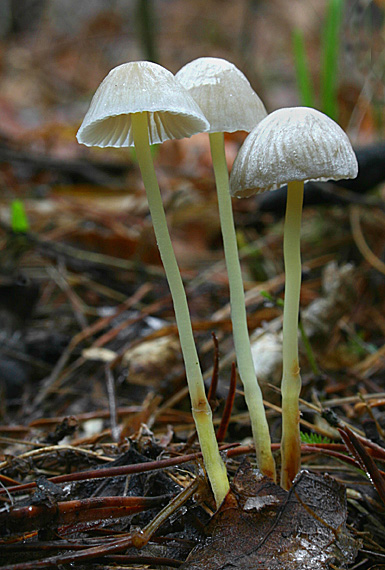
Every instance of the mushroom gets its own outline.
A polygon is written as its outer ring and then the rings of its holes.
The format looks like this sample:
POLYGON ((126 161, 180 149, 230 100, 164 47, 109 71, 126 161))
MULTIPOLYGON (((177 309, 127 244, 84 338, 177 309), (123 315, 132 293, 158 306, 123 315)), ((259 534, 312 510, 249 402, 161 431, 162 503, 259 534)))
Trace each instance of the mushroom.
POLYGON ((193 335, 186 296, 168 230, 160 192, 150 150, 150 144, 159 143, 169 139, 188 137, 196 133, 207 130, 208 124, 197 104, 169 71, 159 65, 143 61, 126 63, 115 68, 108 74, 96 91, 77 135, 78 142, 88 146, 111 147, 122 147, 135 146, 136 154, 145 187, 158 246, 171 292, 192 405, 192 411, 207 473, 218 507, 229 490, 229 485, 225 466, 220 456, 213 426, 211 409, 206 397, 203 379, 193 335))
POLYGON ((301 278, 300 231, 303 197, 304 182, 310 180, 322 181, 356 177, 358 172, 357 160, 347 136, 341 128, 329 117, 314 109, 303 107, 278 109, 264 119, 253 129, 244 142, 234 162, 230 180, 232 196, 242 197, 279 188, 287 183, 287 198, 284 231, 284 259, 286 279, 283 324, 283 356, 282 397, 281 486, 288 490, 300 468, 299 398, 301 382, 298 358, 298 318, 301 278))
POLYGON ((250 416, 258 466, 263 474, 275 480, 275 463, 272 455, 269 429, 265 414, 262 393, 256 377, 249 338, 242 277, 235 232, 224 143, 224 132, 233 132, 241 130, 249 131, 266 116, 266 111, 261 101, 242 72, 233 64, 221 58, 203 57, 189 62, 177 72, 176 77, 198 103, 210 125, 208 130, 217 190, 218 202, 230 293, 231 315, 236 356, 240 377, 244 387, 245 397, 250 416))

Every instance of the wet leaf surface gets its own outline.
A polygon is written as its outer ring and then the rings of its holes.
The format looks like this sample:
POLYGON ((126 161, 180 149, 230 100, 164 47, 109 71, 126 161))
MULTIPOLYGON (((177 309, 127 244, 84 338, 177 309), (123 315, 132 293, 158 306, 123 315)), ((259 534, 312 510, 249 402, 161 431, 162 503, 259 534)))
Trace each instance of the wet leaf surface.
POLYGON ((337 563, 340 567, 353 561, 357 552, 357 545, 347 532, 345 524, 347 514, 345 492, 343 487, 327 475, 322 476, 302 471, 289 492, 285 491, 270 480, 261 477, 247 464, 243 464, 233 482, 232 489, 219 510, 210 521, 207 530, 209 535, 205 542, 192 551, 186 563, 182 566, 183 570, 206 569, 204 570, 231 569, 244 570, 249 569, 284 570, 322 570, 330 567, 329 562, 337 563))

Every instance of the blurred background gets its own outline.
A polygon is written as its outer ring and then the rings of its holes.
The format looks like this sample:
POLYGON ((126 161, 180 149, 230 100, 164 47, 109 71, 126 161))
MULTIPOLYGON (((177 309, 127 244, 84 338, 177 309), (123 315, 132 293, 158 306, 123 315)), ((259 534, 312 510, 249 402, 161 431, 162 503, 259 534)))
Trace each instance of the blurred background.
POLYGON ((50 126, 46 137, 55 138, 55 125, 63 125, 74 134, 83 117, 93 92, 110 69, 124 62, 150 58, 174 72, 190 60, 202 56, 215 56, 229 59, 243 71, 263 100, 268 111, 302 103, 298 77, 301 61, 308 67, 314 106, 322 109, 322 92, 328 79, 336 84, 337 118, 356 143, 365 143, 383 135, 385 57, 384 0, 347 0, 334 3, 336 33, 329 29, 328 12, 334 4, 328 0, 196 0, 92 0, 84 3, 73 0, 3 0, 0 4, 0 135, 26 141, 26 132, 50 126), (301 44, 306 57, 305 63, 301 54, 301 44))

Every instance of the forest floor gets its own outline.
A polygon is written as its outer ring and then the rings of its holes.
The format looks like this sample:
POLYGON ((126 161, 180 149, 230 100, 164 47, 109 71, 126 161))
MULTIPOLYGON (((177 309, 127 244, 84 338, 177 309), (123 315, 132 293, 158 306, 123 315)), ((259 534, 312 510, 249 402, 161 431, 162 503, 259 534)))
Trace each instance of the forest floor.
MULTIPOLYGON (((2 40, 0 103, 2 118, 0 137, 0 390, 0 568, 19 570, 56 566, 81 568, 180 567, 196 546, 196 552, 184 568, 211 568, 233 564, 239 568, 256 567, 255 557, 241 563, 220 557, 221 549, 260 552, 261 544, 240 543, 245 531, 239 511, 265 482, 256 478, 250 424, 239 381, 229 417, 224 411, 229 395, 234 357, 228 288, 208 138, 205 134, 155 147, 154 159, 173 242, 186 288, 196 342, 207 387, 217 384, 211 396, 215 426, 221 426, 221 447, 233 485, 231 497, 218 516, 204 473, 196 438, 170 295, 158 253, 141 178, 134 152, 114 149, 86 149, 77 144, 75 134, 94 89, 125 48, 133 60, 140 48, 130 37, 129 20, 123 23, 113 11, 82 20, 65 38, 55 27, 58 21, 37 16, 38 25, 2 40), (27 226, 17 228, 11 211, 21 205, 27 216, 27 226), (207 534, 224 541, 218 549, 204 540, 207 534)), ((384 180, 379 174, 376 186, 369 184, 354 193, 332 186, 336 198, 306 206, 303 216, 300 366, 303 384, 301 395, 302 467, 309 472, 298 479, 294 502, 280 490, 269 490, 280 524, 267 532, 263 522, 247 521, 273 541, 266 546, 273 554, 287 527, 307 517, 333 530, 328 545, 344 551, 330 567, 324 559, 311 568, 345 567, 364 570, 385 568, 385 472, 385 347, 384 180), (337 519, 328 520, 327 508, 318 512, 301 511, 303 497, 318 488, 325 472, 333 478, 327 482, 330 504, 336 505, 337 519)), ((255 366, 263 391, 275 457, 279 462, 282 301, 285 281, 282 246, 283 222, 281 210, 253 198, 233 202, 255 366)), ((295 83, 286 70, 285 29, 299 13, 281 15, 279 0, 261 4, 272 34, 281 38, 269 76, 261 54, 249 72, 264 87, 268 108, 296 104, 295 83)), ((358 80, 344 74, 339 91, 341 122, 351 135, 355 149, 382 148, 379 163, 384 164, 375 80, 371 98, 363 96, 358 80)), ((199 38, 200 50, 251 65, 245 55, 255 39, 249 28, 247 47, 238 42, 246 21, 244 12, 225 6, 220 24, 212 24, 217 2, 209 3, 204 40, 199 38)), ((173 71, 200 53, 180 49, 186 28, 171 25, 181 19, 179 2, 169 2, 158 37, 158 53, 173 71)), ((230 168, 245 134, 226 135, 227 158, 230 168)), ((318 21, 310 9, 303 26, 315 34, 318 21)), ((191 16, 201 34, 198 5, 191 16)), ((264 507, 253 503, 251 516, 264 507)), ((320 532, 317 526, 307 530, 309 536, 320 532)), ((284 567, 299 568, 297 559, 284 567)), ((311 55, 317 61, 315 37, 311 55)))

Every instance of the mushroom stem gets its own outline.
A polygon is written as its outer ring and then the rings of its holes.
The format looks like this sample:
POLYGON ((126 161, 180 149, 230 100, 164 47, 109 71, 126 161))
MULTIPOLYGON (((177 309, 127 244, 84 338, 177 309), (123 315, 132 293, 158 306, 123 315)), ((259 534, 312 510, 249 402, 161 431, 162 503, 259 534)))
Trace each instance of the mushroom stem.
POLYGON ((221 504, 229 489, 229 485, 226 469, 220 455, 212 421, 212 412, 206 397, 203 379, 193 335, 186 295, 172 245, 169 233, 161 196, 151 155, 148 134, 148 121, 147 112, 131 114, 134 143, 138 161, 147 195, 149 207, 158 246, 171 292, 184 362, 192 406, 192 412, 196 427, 204 461, 208 477, 211 484, 217 506, 221 504))
POLYGON ((271 450, 271 442, 263 402, 262 393, 256 377, 252 355, 248 330, 243 283, 238 253, 229 186, 229 179, 225 155, 224 136, 221 132, 209 133, 211 151, 216 183, 221 226, 228 277, 229 281, 231 312, 235 350, 240 377, 243 383, 246 403, 248 407, 256 452, 258 466, 263 474, 275 480, 276 475, 275 464, 271 450))
POLYGON ((299 421, 299 398, 301 387, 301 381, 298 356, 298 320, 301 278, 300 233, 304 186, 304 181, 294 181, 288 183, 284 235, 285 293, 283 321, 283 374, 281 387, 282 397, 281 480, 281 485, 285 490, 289 489, 300 468, 301 456, 299 421))

